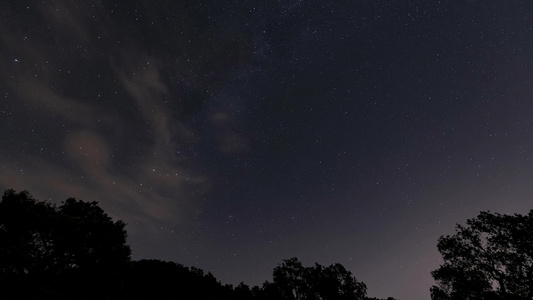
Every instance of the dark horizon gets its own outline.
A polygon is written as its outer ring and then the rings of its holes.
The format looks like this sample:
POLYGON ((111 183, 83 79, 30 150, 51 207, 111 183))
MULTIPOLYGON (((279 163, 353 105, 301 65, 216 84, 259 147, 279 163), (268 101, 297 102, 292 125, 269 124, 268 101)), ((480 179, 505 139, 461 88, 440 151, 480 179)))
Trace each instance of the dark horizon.
POLYGON ((298 1, 270 1, 266 4, 242 1, 52 1, 38 2, 22 0, 0 4, 0 189, 28 190, 37 198, 59 203, 69 197, 98 202, 113 218, 125 220, 134 258, 172 261, 210 271, 222 283, 260 285, 271 276, 272 267, 287 257, 298 257, 304 265, 340 263, 367 285, 371 297, 421 300, 430 298, 431 273, 442 261, 436 247, 439 236, 453 233, 454 226, 487 210, 507 214, 524 213, 532 209, 533 179, 533 92, 532 1, 437 1, 321 3, 298 1))

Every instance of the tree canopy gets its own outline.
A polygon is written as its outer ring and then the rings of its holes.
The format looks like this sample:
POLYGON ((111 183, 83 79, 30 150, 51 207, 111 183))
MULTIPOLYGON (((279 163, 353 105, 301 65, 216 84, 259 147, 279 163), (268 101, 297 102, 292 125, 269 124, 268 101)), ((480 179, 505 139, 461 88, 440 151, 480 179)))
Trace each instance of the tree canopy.
POLYGON ((117 275, 130 260, 130 249, 126 242, 125 224, 120 221, 114 221, 94 202, 85 202, 70 198, 58 206, 45 201, 37 201, 26 191, 18 193, 12 190, 6 190, 3 195, 0 205, 0 275, 0 290, 4 296, 20 299, 72 298, 74 292, 77 299, 89 298, 114 289, 118 284, 117 275))
POLYGON ((467 221, 467 226, 457 225, 455 234, 440 237, 438 243, 438 250, 442 255, 444 262, 440 267, 431 273, 438 285, 431 287, 431 295, 433 300, 442 299, 533 299, 533 209, 526 215, 515 214, 509 215, 487 212, 482 212, 476 217, 467 221))
POLYGON ((350 271, 346 270, 341 264, 335 264, 325 267, 317 263, 311 267, 303 267, 300 261, 296 257, 282 261, 284 262, 273 270, 273 286, 278 294, 278 299, 297 300, 311 299, 352 300, 364 299, 366 295, 366 285, 355 278, 350 271))
POLYGON ((366 300, 366 285, 358 280, 339 263, 325 267, 317 263, 310 267, 304 267, 297 258, 286 259, 273 270, 273 281, 264 283, 262 287, 255 286, 251 288, 242 282, 236 287, 221 284, 213 275, 195 267, 188 268, 176 263, 157 260, 131 261, 130 248, 126 243, 125 224, 121 221, 114 221, 99 207, 97 202, 86 202, 70 198, 58 205, 45 201, 37 201, 26 191, 18 192, 6 189, 0 203, 0 299, 125 299, 129 300, 153 298, 162 299, 177 299, 188 296, 196 299, 237 300, 316 300, 320 299, 335 300, 366 300))

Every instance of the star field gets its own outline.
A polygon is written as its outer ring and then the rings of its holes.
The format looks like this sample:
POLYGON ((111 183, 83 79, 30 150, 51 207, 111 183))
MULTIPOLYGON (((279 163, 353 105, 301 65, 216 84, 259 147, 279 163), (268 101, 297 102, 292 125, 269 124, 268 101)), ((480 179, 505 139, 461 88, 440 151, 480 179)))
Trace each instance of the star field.
POLYGON ((455 225, 486 210, 502 213, 523 213, 531 210, 533 186, 533 3, 526 1, 364 1, 342 2, 304 1, 66 1, 21 1, 0 3, 0 189, 29 190, 36 198, 59 202, 69 197, 98 202, 112 217, 125 220, 134 259, 151 258, 173 261, 211 271, 222 283, 258 285, 271 278, 271 271, 283 258, 298 257, 305 265, 341 263, 368 286, 369 297, 428 300, 432 279, 430 273, 442 262, 436 248, 438 236, 452 233, 455 225))

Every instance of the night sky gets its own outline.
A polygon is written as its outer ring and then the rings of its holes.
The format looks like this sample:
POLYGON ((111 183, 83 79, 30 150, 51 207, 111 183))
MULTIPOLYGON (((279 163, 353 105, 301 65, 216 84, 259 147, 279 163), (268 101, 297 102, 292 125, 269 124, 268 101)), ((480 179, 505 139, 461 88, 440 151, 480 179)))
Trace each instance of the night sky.
POLYGON ((454 226, 486 210, 502 213, 525 213, 533 206, 533 1, 200 1, 46 1, 7 0, 0 3, 0 189, 29 190, 36 198, 59 203, 69 197, 98 202, 113 218, 125 220, 134 259, 152 258, 172 261, 210 271, 221 283, 259 285, 272 278, 272 269, 285 258, 298 257, 304 265, 341 263, 368 286, 368 296, 418 300, 430 298, 431 272, 442 262, 436 247, 438 236, 454 233, 454 226))

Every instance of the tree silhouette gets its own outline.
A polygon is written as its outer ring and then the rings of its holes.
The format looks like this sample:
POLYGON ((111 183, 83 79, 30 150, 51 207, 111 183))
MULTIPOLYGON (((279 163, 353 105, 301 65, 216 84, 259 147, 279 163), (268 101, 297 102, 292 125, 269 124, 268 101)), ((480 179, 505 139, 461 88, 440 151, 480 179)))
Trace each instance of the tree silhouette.
POLYGON ((250 288, 250 287, 243 282, 241 282, 238 286, 234 288, 234 294, 233 299, 238 300, 244 300, 253 299, 254 297, 253 291, 250 288))
POLYGON ((363 282, 358 282, 355 277, 340 264, 334 264, 328 267, 325 267, 317 263, 312 267, 303 267, 300 261, 296 257, 282 261, 284 262, 273 270, 273 284, 265 283, 264 290, 270 290, 269 294, 273 296, 276 295, 272 288, 278 292, 277 299, 298 300, 328 299, 329 300, 353 300, 364 299, 366 295, 366 286, 363 282))
POLYGON ((154 260, 130 261, 130 247, 126 244, 125 224, 120 221, 114 221, 94 202, 85 202, 70 198, 58 205, 36 200, 26 191, 5 190, 0 205, 0 299, 60 300, 65 299, 122 299, 126 300, 147 299, 179 299, 184 298, 226 300, 234 299, 239 300, 363 300, 366 295, 366 286, 340 264, 325 267, 317 263, 311 267, 304 267, 297 258, 285 260, 273 270, 273 282, 265 282, 262 287, 255 286, 251 288, 242 281, 238 286, 223 285, 210 273, 195 267, 185 267, 177 263, 154 260))
POLYGON ((312 284, 314 287, 314 294, 318 296, 317 299, 340 299, 338 300, 364 299, 366 295, 366 286, 363 282, 358 282, 354 276, 340 264, 337 263, 325 268, 318 264, 315 264, 315 268, 311 269, 313 279, 312 284))
POLYGON ((130 248, 126 244, 125 224, 120 221, 115 222, 94 202, 89 203, 69 198, 62 205, 57 206, 45 201, 37 201, 26 191, 18 193, 12 190, 6 190, 0 203, 0 294, 3 299, 83 299, 96 298, 109 299, 120 288, 123 271, 130 259, 130 248))
POLYGON ((284 262, 273 270, 273 281, 283 298, 283 299, 300 300, 305 299, 309 290, 307 279, 308 275, 305 273, 309 270, 305 269, 297 258, 293 258, 282 261, 284 262))
POLYGON ((131 262, 131 267, 126 279, 126 284, 123 295, 124 299, 134 300, 135 299, 157 299, 161 300, 180 299, 215 299, 219 300, 232 299, 250 299, 249 288, 243 284, 238 286, 235 290, 229 285, 224 286, 210 273, 206 273, 201 269, 194 267, 189 268, 173 262, 168 262, 157 260, 141 260, 131 262))
POLYGON ((438 249, 445 263, 431 273, 439 285, 431 287, 431 295, 433 300, 442 299, 531 299, 533 295, 533 210, 526 215, 504 215, 496 213, 482 212, 475 218, 467 220, 467 226, 457 225, 455 234, 451 236, 443 236, 439 238, 438 249))

